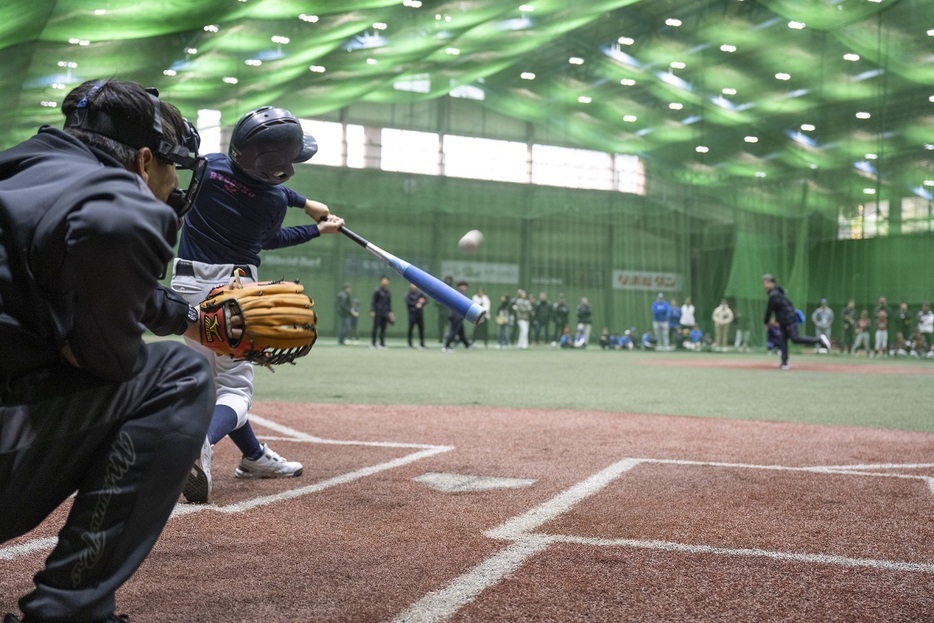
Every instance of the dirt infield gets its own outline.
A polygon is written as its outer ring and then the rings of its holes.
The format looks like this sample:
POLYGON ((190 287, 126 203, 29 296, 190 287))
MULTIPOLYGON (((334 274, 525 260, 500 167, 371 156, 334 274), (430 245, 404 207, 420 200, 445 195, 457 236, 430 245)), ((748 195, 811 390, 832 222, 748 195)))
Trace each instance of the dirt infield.
MULTIPOLYGON (((131 613, 133 622, 338 621, 934 621, 934 434, 779 423, 633 414, 459 407, 307 405, 264 403, 255 406, 254 428, 282 455, 305 462, 305 474, 298 479, 252 482, 232 478, 238 456, 229 440, 217 445, 214 464, 215 490, 209 506, 179 505, 150 558, 118 594, 119 611, 131 613)), ((16 598, 27 591, 64 517, 64 507, 30 535, 0 546, 0 611, 16 611, 16 598)))

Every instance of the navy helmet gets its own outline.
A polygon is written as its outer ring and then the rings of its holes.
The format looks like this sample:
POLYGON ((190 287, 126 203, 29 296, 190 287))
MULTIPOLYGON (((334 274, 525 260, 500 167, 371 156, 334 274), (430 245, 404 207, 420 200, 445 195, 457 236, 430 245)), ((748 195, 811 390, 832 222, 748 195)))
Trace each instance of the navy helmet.
POLYGON ((228 155, 237 167, 249 176, 259 181, 271 184, 280 184, 291 178, 294 173, 293 163, 308 161, 317 152, 317 143, 311 135, 304 133, 300 123, 287 109, 270 106, 265 106, 245 114, 234 127, 230 141, 228 155))

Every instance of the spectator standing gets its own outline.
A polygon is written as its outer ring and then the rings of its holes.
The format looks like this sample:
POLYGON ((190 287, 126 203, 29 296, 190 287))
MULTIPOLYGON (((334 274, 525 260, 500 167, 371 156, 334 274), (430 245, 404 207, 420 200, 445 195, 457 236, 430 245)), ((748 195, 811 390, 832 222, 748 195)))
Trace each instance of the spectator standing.
POLYGON ((371 335, 371 348, 386 349, 385 334, 388 325, 394 322, 391 299, 391 292, 389 288, 390 281, 387 275, 381 276, 379 285, 374 291, 372 295, 369 315, 373 320, 371 335))
POLYGON ((546 292, 541 292, 537 301, 534 306, 533 317, 533 335, 532 339, 535 345, 540 344, 542 340, 548 343, 550 334, 550 325, 553 311, 553 307, 549 300, 546 292))
POLYGON ((352 305, 351 286, 345 283, 338 294, 335 306, 338 319, 338 345, 345 345, 347 339, 350 334, 352 323, 352 305))
POLYGON ((887 298, 881 295, 873 312, 873 317, 876 329, 874 337, 873 354, 876 356, 883 356, 887 355, 888 347, 890 340, 890 328, 893 313, 887 303, 887 298))
MULTIPOLYGON (((832 328, 832 324, 834 320, 834 313, 827 303, 827 298, 822 298, 819 306, 812 312, 811 319, 815 326, 817 335, 826 337, 828 341, 831 341, 832 328)), ((819 349, 819 345, 815 345, 815 352, 819 349)))
POLYGON ((407 340, 409 348, 416 348, 413 344, 413 334, 417 329, 419 342, 419 346, 422 350, 426 348, 424 336, 424 308, 428 303, 428 299, 422 291, 414 284, 409 284, 405 299, 408 315, 407 340))
POLYGON ((854 300, 850 299, 842 313, 842 322, 843 328, 841 349, 842 347, 842 352, 852 353, 856 335, 856 327, 858 318, 854 300))
POLYGON ((476 325, 471 338, 473 344, 477 344, 479 340, 483 342, 484 348, 488 348, 489 330, 489 325, 492 311, 490 298, 486 295, 483 289, 478 287, 476 292, 471 298, 472 302, 480 306, 485 312, 485 320, 476 325))
POLYGON ((679 320, 681 328, 682 334, 687 335, 696 327, 695 309, 691 297, 687 296, 681 306, 681 312, 679 320))
POLYGON ((926 340, 930 345, 932 336, 934 336, 934 311, 931 310, 930 302, 924 302, 921 309, 917 315, 917 329, 926 336, 926 340))
MULTIPOLYGON (((449 331, 442 349, 443 352, 452 352, 455 341, 462 343, 465 349, 469 349, 471 345, 467 338, 464 326, 464 318, 452 309, 449 313, 449 331)), ((457 284, 457 290, 466 296, 466 293, 468 285, 466 281, 459 281, 457 284)))
POLYGON ((870 342, 871 322, 868 310, 862 310, 856 322, 855 329, 855 337, 852 352, 855 356, 861 347, 866 351, 867 357, 871 356, 872 348, 870 342))
POLYGON ((729 306, 726 299, 721 299, 720 303, 714 310, 712 314, 712 319, 715 327, 716 345, 719 350, 726 350, 728 343, 729 329, 734 319, 734 314, 732 310, 729 306))
POLYGON ((671 306, 664 298, 664 293, 658 293, 656 299, 651 306, 653 335, 655 336, 655 343, 658 350, 669 350, 669 316, 671 312, 671 306))
POLYGON ((672 298, 669 303, 670 309, 668 317, 668 351, 677 348, 681 340, 680 329, 680 324, 681 308, 676 298, 672 298))
POLYGON ((583 330, 585 338, 585 345, 589 343, 592 325, 592 307, 587 296, 581 298, 579 305, 577 306, 576 313, 578 325, 578 328, 583 330))
POLYGON ((788 341, 798 344, 814 344, 821 343, 830 351, 830 342, 827 336, 807 336, 798 334, 799 318, 796 310, 784 291, 777 283, 774 276, 770 274, 765 274, 762 279, 764 289, 769 295, 763 322, 768 332, 770 320, 774 319, 779 324, 780 334, 778 347, 781 354, 781 369, 785 370, 789 369, 788 360, 788 341))
POLYGON ((511 332, 515 321, 515 317, 512 308, 512 302, 508 294, 503 294, 500 299, 496 314, 497 336, 497 348, 501 349, 505 349, 509 347, 511 342, 511 332))
POLYGON ((894 322, 895 326, 894 329, 895 333, 902 333, 903 337, 908 341, 914 332, 916 326, 915 317, 909 310, 907 302, 901 302, 898 309, 895 313, 894 322))
POLYGON ((533 305, 524 289, 517 290, 517 297, 513 304, 513 308, 515 315, 518 334, 516 346, 520 349, 527 349, 529 346, 529 336, 530 324, 533 312, 533 305))
POLYGON ((553 307, 552 319, 554 324, 554 332, 553 345, 560 337, 564 333, 564 329, 569 327, 569 318, 570 310, 564 295, 560 294, 557 301, 553 307))
POLYGON ((875 330, 873 350, 874 357, 886 357, 888 353, 888 336, 889 314, 887 305, 884 304, 884 297, 880 300, 880 304, 876 307, 874 316, 875 330))

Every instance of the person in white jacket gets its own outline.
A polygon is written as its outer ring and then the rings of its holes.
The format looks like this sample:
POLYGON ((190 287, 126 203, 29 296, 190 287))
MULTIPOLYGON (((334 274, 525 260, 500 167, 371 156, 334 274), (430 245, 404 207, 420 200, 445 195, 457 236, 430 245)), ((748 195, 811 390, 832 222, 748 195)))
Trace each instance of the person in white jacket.
POLYGON ((734 313, 727 303, 726 299, 721 299, 719 306, 715 308, 712 314, 712 318, 715 327, 716 343, 716 347, 720 350, 726 350, 728 342, 729 328, 734 319, 734 313))

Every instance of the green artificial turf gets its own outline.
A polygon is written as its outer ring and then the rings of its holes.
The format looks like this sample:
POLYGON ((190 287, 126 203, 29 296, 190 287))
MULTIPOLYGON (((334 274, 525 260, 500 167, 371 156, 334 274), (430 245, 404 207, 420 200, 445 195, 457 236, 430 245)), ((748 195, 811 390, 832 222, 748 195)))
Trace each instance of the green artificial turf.
POLYGON ((390 342, 387 350, 373 350, 365 343, 340 347, 321 338, 310 354, 293 365, 280 366, 273 372, 256 369, 255 400, 369 404, 422 404, 592 410, 850 425, 917 431, 934 431, 934 360, 896 359, 870 360, 835 354, 816 355, 806 351, 792 352, 790 371, 778 370, 778 357, 761 352, 745 353, 638 352, 602 351, 597 347, 571 351, 542 346, 527 350, 483 348, 442 353, 436 341, 425 351, 408 349, 402 342, 390 342), (870 372, 868 366, 879 366, 888 373, 870 372), (669 362, 701 366, 660 365, 669 362), (904 368, 914 373, 895 373, 904 368))

